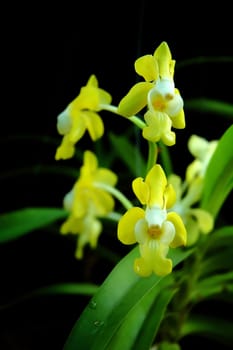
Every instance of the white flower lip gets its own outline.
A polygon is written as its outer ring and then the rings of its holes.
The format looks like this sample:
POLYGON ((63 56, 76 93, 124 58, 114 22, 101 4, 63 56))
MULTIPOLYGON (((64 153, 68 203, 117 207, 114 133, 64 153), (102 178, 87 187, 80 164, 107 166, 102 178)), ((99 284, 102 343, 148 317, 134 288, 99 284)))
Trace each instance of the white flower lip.
POLYGON ((66 135, 71 130, 72 122, 68 112, 67 109, 66 109, 58 115, 57 120, 57 129, 60 135, 66 135))

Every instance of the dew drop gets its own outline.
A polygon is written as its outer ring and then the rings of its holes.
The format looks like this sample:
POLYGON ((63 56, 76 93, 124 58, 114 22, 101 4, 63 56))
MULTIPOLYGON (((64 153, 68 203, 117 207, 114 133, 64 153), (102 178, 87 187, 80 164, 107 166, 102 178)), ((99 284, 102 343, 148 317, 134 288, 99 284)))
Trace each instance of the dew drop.
POLYGON ((104 325, 104 321, 96 320, 95 322, 94 320, 94 325, 97 327, 103 326, 104 325))
POLYGON ((96 309, 97 303, 93 300, 91 300, 89 304, 89 307, 92 309, 96 309))

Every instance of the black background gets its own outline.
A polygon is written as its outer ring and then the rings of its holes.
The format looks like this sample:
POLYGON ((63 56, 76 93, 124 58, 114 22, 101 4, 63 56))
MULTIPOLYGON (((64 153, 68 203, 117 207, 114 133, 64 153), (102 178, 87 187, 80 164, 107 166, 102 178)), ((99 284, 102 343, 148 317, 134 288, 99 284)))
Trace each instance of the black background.
MULTIPOLYGON (((232 103, 232 64, 206 64, 179 68, 179 63, 194 57, 207 56, 233 56, 233 46, 231 10, 223 3, 204 8, 196 3, 164 2, 146 1, 126 2, 74 2, 70 4, 62 2, 50 6, 39 3, 31 5, 11 5, 2 10, 1 53, 1 196, 0 212, 32 206, 61 206, 63 196, 73 184, 70 178, 47 173, 42 170, 48 165, 56 167, 58 163, 54 159, 55 150, 60 141, 56 128, 56 117, 77 94, 92 73, 96 74, 101 87, 110 92, 113 97, 113 103, 117 104, 121 98, 135 82, 137 78, 133 65, 136 58, 145 54, 152 54, 161 41, 167 41, 177 65, 175 82, 185 100, 194 97, 214 98, 232 103), (30 167, 33 171, 18 171, 30 167)), ((113 267, 113 263, 101 258, 99 254, 87 251, 88 266, 83 262, 77 262, 74 258, 74 241, 57 235, 55 227, 0 246, 0 256, 1 304, 9 302, 16 297, 32 290, 52 283, 86 281, 100 284, 113 267)), ((54 349, 60 350, 73 324, 88 301, 88 297, 49 296, 25 302, 0 311, 0 350, 54 349)), ((191 132, 210 139, 219 138, 230 124, 230 120, 191 111, 186 117, 187 128, 177 133, 177 144, 171 152, 175 163, 175 170, 182 173, 191 157, 184 148, 191 132)), ((118 134, 124 133, 124 127, 117 118, 108 116, 106 123, 118 134)), ((58 166, 75 165, 74 161, 60 162, 58 166)), ((88 137, 81 142, 82 148, 89 147, 88 137)), ((204 344, 204 339, 195 338, 196 345, 204 344)), ((122 252, 120 244, 116 241, 114 246, 122 252)))

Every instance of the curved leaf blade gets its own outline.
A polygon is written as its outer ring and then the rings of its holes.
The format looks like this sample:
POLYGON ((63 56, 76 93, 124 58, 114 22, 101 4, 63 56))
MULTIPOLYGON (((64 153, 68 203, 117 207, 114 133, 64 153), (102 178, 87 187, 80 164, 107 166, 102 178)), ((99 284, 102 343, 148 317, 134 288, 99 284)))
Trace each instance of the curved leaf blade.
MULTIPOLYGON (((111 339, 119 327, 126 316, 144 296, 156 285, 164 278, 153 275, 147 278, 142 278, 134 273, 133 268, 133 262, 135 258, 139 256, 138 247, 135 247, 132 251, 119 262, 111 272, 85 309, 73 328, 65 344, 64 350, 89 349, 93 350, 106 349, 111 339)), ((169 255, 173 262, 174 267, 190 255, 193 250, 171 249, 169 255)))
POLYGON ((233 124, 226 131, 220 139, 217 147, 211 159, 207 169, 205 177, 201 207, 209 212, 216 217, 224 202, 233 187, 233 149, 232 145, 233 135, 233 124))
POLYGON ((31 299, 42 296, 55 295, 78 295, 93 296, 97 291, 99 287, 98 285, 87 283, 59 283, 61 284, 56 284, 50 285, 36 289, 30 292, 20 296, 12 300, 6 304, 0 304, 0 310, 4 310, 15 306, 23 302, 26 302, 31 299))
POLYGON ((186 100, 185 105, 186 109, 196 111, 196 112, 209 113, 217 115, 225 116, 225 117, 230 119, 233 120, 233 104, 231 104, 227 102, 219 100, 215 100, 206 98, 198 98, 194 99, 186 100))
POLYGON ((149 290, 134 307, 124 319, 118 330, 116 331, 107 348, 109 350, 117 350, 122 347, 125 350, 129 350, 137 348, 139 350, 144 350, 145 348, 149 348, 153 341, 161 321, 167 305, 174 294, 174 292, 171 288, 165 288, 170 284, 172 280, 171 276, 168 276, 159 283, 160 288, 156 285, 149 290))
POLYGON ((232 333, 233 326, 233 322, 224 319, 211 317, 207 317, 203 315, 192 315, 189 320, 187 320, 182 329, 182 334, 181 332, 182 337, 186 336, 190 334, 198 334, 206 338, 212 339, 217 341, 223 344, 232 346, 233 342, 233 331, 232 333))
POLYGON ((34 230, 44 227, 54 222, 67 216, 67 212, 63 209, 57 208, 52 208, 38 207, 36 208, 25 208, 18 210, 6 213, 0 214, 0 243, 2 243, 16 239, 29 233, 34 230))

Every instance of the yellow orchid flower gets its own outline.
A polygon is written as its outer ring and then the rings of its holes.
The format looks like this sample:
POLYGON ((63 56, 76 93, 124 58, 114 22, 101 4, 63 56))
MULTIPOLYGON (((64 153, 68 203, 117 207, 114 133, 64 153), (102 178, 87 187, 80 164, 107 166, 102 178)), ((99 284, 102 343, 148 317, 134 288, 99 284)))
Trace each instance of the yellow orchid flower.
POLYGON ((77 235, 77 245, 75 255, 77 259, 83 259, 83 252, 85 245, 89 244, 92 249, 96 248, 97 244, 98 238, 102 230, 102 223, 96 217, 91 214, 85 215, 78 218, 71 214, 68 218, 62 225, 60 231, 62 235, 69 234, 73 234, 77 235))
POLYGON ((156 142, 161 138, 166 145, 173 145, 175 142, 175 133, 171 132, 171 127, 183 129, 185 126, 185 119, 183 107, 183 100, 178 89, 175 86, 173 76, 174 78, 174 72, 175 62, 172 58, 170 50, 166 42, 162 42, 152 55, 146 55, 139 58, 135 61, 135 69, 138 74, 143 77, 145 81, 137 83, 133 86, 125 97, 123 97, 118 106, 118 113, 126 117, 130 117, 147 107, 148 110, 144 117, 147 125, 143 130, 143 137, 150 141, 156 142))
POLYGON ((181 177, 175 174, 171 174, 168 178, 168 182, 172 185, 175 190, 176 194, 176 201, 170 210, 177 212, 181 217, 184 223, 187 230, 187 245, 189 246, 195 243, 198 239, 201 234, 207 234, 211 232, 214 226, 214 218, 210 213, 203 209, 198 207, 197 204, 200 200, 203 186, 203 181, 201 177, 196 178, 189 184, 186 182, 182 182, 181 177))
POLYGON ((153 272, 158 275, 164 275, 169 274, 172 270, 172 260, 166 257, 168 252, 169 248, 175 248, 186 244, 186 230, 180 216, 176 213, 166 211, 175 203, 175 192, 172 186, 168 185, 166 177, 162 168, 159 164, 155 164, 148 173, 145 179, 139 177, 134 180, 132 184, 133 190, 136 196, 142 205, 145 205, 145 209, 138 207, 130 208, 120 219, 118 225, 118 238, 123 244, 130 244, 139 243, 140 257, 135 260, 134 265, 135 272, 142 276, 148 276, 153 272))
POLYGON ((98 87, 98 82, 95 75, 91 75, 87 82, 86 86, 82 87, 79 94, 67 107, 63 112, 58 115, 57 120, 57 129, 60 135, 63 135, 63 139, 61 145, 56 149, 55 160, 71 158, 74 155, 75 149, 74 145, 81 139, 87 129, 92 140, 95 141, 104 135, 104 125, 102 120, 98 113, 106 105, 110 105, 112 98, 110 94, 104 90, 98 87))
POLYGON ((197 177, 201 177, 203 180, 208 165, 211 158, 218 144, 218 140, 215 140, 209 141, 206 139, 197 135, 192 135, 189 139, 188 144, 188 148, 190 152, 195 158, 195 159, 187 168, 186 175, 186 179, 188 183, 190 183, 197 177))
POLYGON ((84 152, 84 162, 80 170, 80 175, 78 179, 74 185, 72 189, 64 198, 64 206, 67 210, 72 212, 75 217, 81 217, 88 212, 93 214, 97 216, 103 216, 112 211, 114 206, 114 200, 111 194, 106 191, 106 186, 114 187, 117 181, 117 175, 109 169, 105 168, 98 167, 98 161, 94 153, 88 150, 84 152))
POLYGON ((106 189, 114 187, 117 181, 117 175, 107 168, 98 167, 98 161, 94 153, 88 150, 84 152, 84 163, 80 170, 80 175, 70 192, 65 195, 63 202, 64 207, 69 213, 67 220, 62 225, 60 230, 62 234, 72 233, 78 235, 78 241, 76 255, 77 258, 82 258, 84 245, 89 243, 91 247, 96 247, 98 237, 101 232, 102 228, 101 222, 98 219, 98 217, 103 217, 111 213, 114 207, 114 200, 111 194, 108 193, 106 189))

